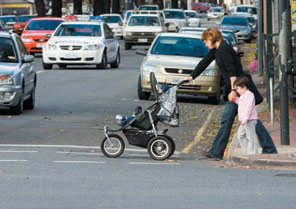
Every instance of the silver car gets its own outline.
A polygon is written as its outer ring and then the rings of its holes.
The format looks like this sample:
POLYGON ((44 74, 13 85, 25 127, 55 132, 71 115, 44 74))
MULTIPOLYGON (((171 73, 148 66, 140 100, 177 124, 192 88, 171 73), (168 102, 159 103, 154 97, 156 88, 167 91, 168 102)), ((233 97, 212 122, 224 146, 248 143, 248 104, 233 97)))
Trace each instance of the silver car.
POLYGON ((247 17, 235 16, 224 16, 220 23, 220 29, 223 30, 228 30, 237 31, 237 39, 239 40, 243 40, 249 42, 251 41, 253 36, 252 34, 252 30, 251 28, 247 17))
POLYGON ((35 105, 35 92, 37 77, 34 67, 34 57, 29 54, 26 49, 22 41, 18 35, 14 33, 0 32, 0 107, 8 108, 15 114, 22 114, 24 107, 28 109, 33 109, 35 105))

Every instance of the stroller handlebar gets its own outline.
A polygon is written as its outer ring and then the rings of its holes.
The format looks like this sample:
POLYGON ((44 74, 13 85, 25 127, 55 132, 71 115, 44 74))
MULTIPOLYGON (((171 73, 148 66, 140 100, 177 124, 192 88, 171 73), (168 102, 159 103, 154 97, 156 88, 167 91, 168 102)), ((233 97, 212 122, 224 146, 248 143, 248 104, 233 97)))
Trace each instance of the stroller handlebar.
POLYGON ((187 80, 183 80, 179 82, 176 86, 179 87, 184 84, 189 82, 189 80, 185 79, 187 80))

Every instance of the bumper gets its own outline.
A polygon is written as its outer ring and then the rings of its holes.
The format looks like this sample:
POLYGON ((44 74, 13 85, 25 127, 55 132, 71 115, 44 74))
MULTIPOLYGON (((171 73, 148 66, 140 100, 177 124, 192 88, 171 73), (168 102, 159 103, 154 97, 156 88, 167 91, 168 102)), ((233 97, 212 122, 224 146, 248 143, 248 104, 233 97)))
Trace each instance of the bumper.
POLYGON ((188 26, 191 27, 200 27, 200 22, 189 22, 188 26))
POLYGON ((90 51, 84 51, 80 50, 74 51, 64 50, 66 51, 56 50, 44 50, 43 55, 43 62, 47 64, 100 64, 102 59, 103 50, 97 51, 96 50, 90 51))
MULTIPOLYGON (((220 76, 201 76, 199 77, 189 84, 182 85, 177 91, 178 93, 192 95, 200 95, 211 96, 215 96, 220 93, 220 76)), ((157 80, 160 84, 165 83, 166 83, 170 86, 174 85, 179 81, 187 78, 189 76, 188 75, 181 77, 182 76, 164 75, 160 75, 156 74, 156 78, 157 80)), ((146 76, 141 76, 141 85, 143 90, 149 92, 151 91, 151 87, 149 75, 144 75, 146 76)))
POLYGON ((45 43, 46 42, 33 42, 29 43, 24 43, 29 53, 30 52, 42 52, 43 47, 45 43))
POLYGON ((147 37, 124 37, 125 44, 126 43, 137 45, 150 45, 153 41, 155 37, 156 36, 151 36, 147 37))
POLYGON ((237 39, 240 40, 251 40, 252 38, 252 34, 250 33, 246 34, 242 33, 238 33, 237 35, 237 39))
POLYGON ((19 101, 22 89, 22 88, 23 87, 14 85, 12 86, 6 86, 0 87, 0 107, 12 107, 17 105, 19 101), (8 91, 11 95, 12 96, 8 99, 4 99, 3 96, 4 93, 7 93, 8 91))

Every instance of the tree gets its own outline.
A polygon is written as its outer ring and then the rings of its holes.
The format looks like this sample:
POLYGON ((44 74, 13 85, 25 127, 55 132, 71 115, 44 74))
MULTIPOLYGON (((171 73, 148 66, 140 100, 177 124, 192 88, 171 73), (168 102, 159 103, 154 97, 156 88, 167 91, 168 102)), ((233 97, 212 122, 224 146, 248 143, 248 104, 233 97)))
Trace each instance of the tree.
POLYGON ((55 17, 61 17, 62 15, 62 0, 52 0, 52 16, 55 17))
POLYGON ((77 15, 82 14, 82 0, 74 0, 74 12, 72 13, 77 14, 79 14, 77 15))
POLYGON ((120 0, 113 0, 112 7, 112 13, 115 13, 120 14, 121 13, 120 10, 120 0))
POLYGON ((35 0, 35 4, 38 16, 41 17, 47 16, 46 15, 46 10, 45 5, 43 0, 35 0))
POLYGON ((104 0, 94 0, 93 8, 94 6, 93 13, 96 17, 97 16, 105 13, 105 11, 104 0))
POLYGON ((104 0, 105 11, 103 12, 109 14, 110 12, 111 4, 111 0, 104 0))

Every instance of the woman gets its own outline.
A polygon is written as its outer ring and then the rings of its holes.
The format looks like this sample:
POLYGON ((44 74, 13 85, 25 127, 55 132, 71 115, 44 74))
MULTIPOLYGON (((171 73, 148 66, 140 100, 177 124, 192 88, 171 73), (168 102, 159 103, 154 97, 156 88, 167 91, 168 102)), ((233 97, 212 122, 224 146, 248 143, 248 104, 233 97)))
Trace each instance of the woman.
MULTIPOLYGON (((188 79, 190 82, 201 74, 214 59, 225 82, 223 93, 223 98, 227 101, 225 107, 221 120, 221 126, 215 138, 211 148, 208 152, 204 153, 205 156, 209 158, 213 158, 217 160, 221 160, 223 158, 224 152, 228 142, 231 130, 235 117, 237 114, 237 105, 234 101, 236 100, 237 93, 233 85, 237 77, 240 76, 245 75, 241 64, 240 59, 232 47, 225 42, 221 33, 218 29, 213 28, 209 28, 203 32, 202 39, 205 44, 210 50, 207 56, 202 59, 199 63, 188 79)), ((263 148, 262 153, 278 153, 271 138, 268 132, 265 128, 259 119, 256 126, 256 132, 258 136, 259 142, 262 148, 263 148)))

